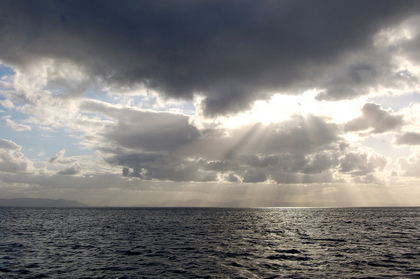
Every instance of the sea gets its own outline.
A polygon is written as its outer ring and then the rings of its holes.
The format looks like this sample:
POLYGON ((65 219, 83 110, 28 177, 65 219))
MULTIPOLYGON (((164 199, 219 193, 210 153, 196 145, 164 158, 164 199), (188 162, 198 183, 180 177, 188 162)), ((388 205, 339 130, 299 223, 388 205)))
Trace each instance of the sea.
POLYGON ((420 278, 420 208, 198 208, 5 208, 0 208, 0 278, 420 278))

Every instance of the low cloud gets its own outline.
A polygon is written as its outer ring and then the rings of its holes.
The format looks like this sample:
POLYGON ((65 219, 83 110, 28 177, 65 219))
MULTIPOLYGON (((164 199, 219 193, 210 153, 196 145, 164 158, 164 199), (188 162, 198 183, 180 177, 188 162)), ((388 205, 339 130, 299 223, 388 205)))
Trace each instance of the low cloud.
POLYGON ((58 151, 54 156, 50 158, 49 162, 52 164, 71 165, 66 168, 57 172, 58 175, 74 175, 81 174, 82 170, 79 162, 78 162, 74 159, 64 157, 65 153, 65 149, 61 149, 63 150, 58 151))
POLYGON ((340 165, 339 168, 340 172, 344 173, 348 173, 354 176, 363 176, 368 175, 377 170, 383 170, 387 163, 386 158, 380 155, 374 154, 369 155, 365 153, 353 153, 355 152, 346 154, 340 161, 340 165))
POLYGON ((107 162, 113 165, 123 166, 122 172, 123 176, 130 177, 137 177, 146 180, 179 181, 217 181, 216 172, 211 171, 200 168, 197 162, 166 154, 152 153, 120 153, 107 158, 106 159, 107 162))
POLYGON ((190 124, 189 118, 185 115, 120 108, 95 102, 86 104, 83 109, 99 111, 112 119, 119 120, 113 124, 109 124, 102 133, 109 144, 99 148, 105 160, 112 165, 121 166, 123 176, 140 178, 146 180, 195 181, 220 181, 227 182, 240 181, 246 183, 259 183, 273 181, 280 183, 295 183, 328 182, 333 181, 331 173, 338 167, 342 150, 343 140, 338 136, 339 132, 338 126, 320 117, 309 115, 305 117, 296 115, 287 121, 265 125, 258 123, 238 127, 228 131, 220 127, 201 130, 190 124))
POLYGON ((65 149, 61 149, 63 150, 58 151, 54 156, 50 158, 49 162, 51 163, 68 164, 76 162, 74 161, 76 160, 64 158, 65 153, 65 149))
POLYGON ((279 171, 281 172, 276 172, 272 174, 272 177, 275 182, 279 184, 306 184, 319 183, 323 183, 340 182, 334 178, 333 177, 332 172, 326 172, 314 174, 291 173, 285 172, 283 172, 279 171))
POLYGON ((412 156, 408 158, 400 158, 398 162, 399 165, 403 176, 416 177, 420 177, 420 171, 419 173, 420 167, 420 157, 418 156, 412 156))
POLYGON ((67 168, 64 169, 56 173, 59 175, 76 175, 81 173, 82 171, 82 170, 79 163, 75 162, 76 163, 72 163, 72 165, 67 168))

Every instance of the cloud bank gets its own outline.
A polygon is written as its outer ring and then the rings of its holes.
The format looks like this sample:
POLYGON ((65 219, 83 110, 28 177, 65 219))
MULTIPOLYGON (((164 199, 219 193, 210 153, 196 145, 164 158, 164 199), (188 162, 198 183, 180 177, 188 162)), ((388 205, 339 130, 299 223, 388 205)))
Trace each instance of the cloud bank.
POLYGON ((202 106, 207 115, 224 114, 249 108, 254 100, 268 98, 268 93, 275 91, 297 92, 316 87, 324 90, 320 98, 333 100, 351 98, 365 93, 368 87, 385 78, 391 78, 392 61, 387 52, 370 56, 370 61, 361 55, 372 48, 373 36, 379 31, 419 12, 418 1, 333 1, 318 0, 309 2, 305 1, 184 1, 171 2, 151 1, 126 1, 122 3, 115 1, 43 1, 39 2, 17 1, 3 1, 0 5, 2 24, 0 30, 1 61, 23 69, 44 59, 55 59, 49 69, 55 83, 66 84, 59 72, 60 63, 72 62, 92 80, 124 86, 143 85, 168 97, 191 99, 196 94, 204 97, 202 106))

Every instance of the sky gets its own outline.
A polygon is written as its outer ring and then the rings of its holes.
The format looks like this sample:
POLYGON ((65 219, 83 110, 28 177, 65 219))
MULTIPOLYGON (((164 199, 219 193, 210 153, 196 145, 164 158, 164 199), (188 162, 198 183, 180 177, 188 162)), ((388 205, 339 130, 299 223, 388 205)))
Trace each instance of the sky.
POLYGON ((407 206, 420 205, 420 93, 418 89, 420 74, 420 1, 356 0, 272 0, 91 1, 42 1, 1 0, 0 6, 0 198, 22 197, 76 200, 93 206, 209 206, 407 206))

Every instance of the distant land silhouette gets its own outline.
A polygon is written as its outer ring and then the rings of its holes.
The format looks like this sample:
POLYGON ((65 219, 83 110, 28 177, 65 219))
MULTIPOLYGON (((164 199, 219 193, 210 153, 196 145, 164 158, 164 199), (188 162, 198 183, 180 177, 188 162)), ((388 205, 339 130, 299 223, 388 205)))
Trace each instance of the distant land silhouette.
MULTIPOLYGON (((372 205, 363 204, 342 203, 338 204, 330 202, 312 202, 308 201, 300 202, 294 202, 276 201, 267 199, 253 198, 246 199, 242 199, 219 202, 198 199, 184 200, 167 200, 144 204, 132 205, 132 207, 216 207, 227 208, 231 207, 236 208, 269 207, 338 207, 372 207, 372 205)), ((393 204, 390 203, 386 204, 381 204, 373 205, 375 207, 401 207, 402 205, 397 203, 393 204)), ((416 207, 419 205, 411 205, 416 207)))
MULTIPOLYGON (((220 207, 224 208, 231 207, 303 207, 320 206, 319 204, 305 203, 299 203, 279 202, 270 200, 262 199, 257 199, 249 198, 251 199, 234 200, 222 202, 217 202, 205 200, 197 199, 179 201, 181 200, 168 200, 146 204, 137 205, 133 207, 220 207)), ((326 204, 322 204, 322 206, 329 206, 326 204)))
POLYGON ((32 198, 14 198, 12 199, 0 199, 0 207, 88 207, 88 205, 75 201, 71 200, 57 199, 32 198))

